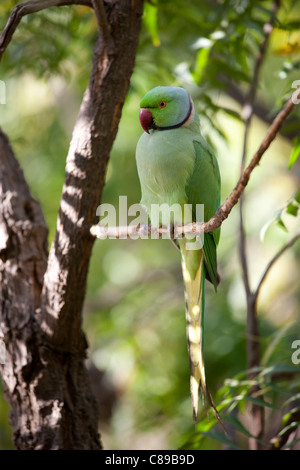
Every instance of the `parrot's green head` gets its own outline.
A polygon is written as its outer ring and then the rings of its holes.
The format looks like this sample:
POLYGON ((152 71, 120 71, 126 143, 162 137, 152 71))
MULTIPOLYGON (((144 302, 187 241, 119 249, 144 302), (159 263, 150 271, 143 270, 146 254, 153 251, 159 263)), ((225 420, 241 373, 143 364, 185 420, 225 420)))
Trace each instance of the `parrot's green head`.
POLYGON ((149 133, 150 129, 159 130, 167 130, 177 128, 188 124, 192 117, 194 112, 194 108, 193 103, 188 93, 185 89, 178 87, 163 87, 159 86, 149 91, 143 98, 140 103, 140 113, 139 117, 141 125, 145 132, 149 133))

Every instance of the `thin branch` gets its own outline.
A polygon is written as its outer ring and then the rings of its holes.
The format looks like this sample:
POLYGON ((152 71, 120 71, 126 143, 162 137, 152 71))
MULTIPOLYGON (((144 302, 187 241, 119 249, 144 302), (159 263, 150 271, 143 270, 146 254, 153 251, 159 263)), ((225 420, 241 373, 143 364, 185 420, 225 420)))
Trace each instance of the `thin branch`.
MULTIPOLYGON (((262 157, 275 138, 283 123, 287 117, 293 110, 298 99, 300 99, 300 88, 292 96, 274 119, 258 149, 243 173, 235 187, 227 198, 219 208, 213 217, 208 222, 195 222, 180 226, 174 227, 174 237, 177 238, 184 234, 205 233, 213 231, 220 227, 228 217, 232 209, 236 205, 249 181, 251 174, 255 168, 259 164, 262 157)), ((97 225, 90 227, 91 234, 100 238, 107 238, 111 236, 119 238, 126 238, 127 234, 129 235, 135 231, 136 237, 140 236, 140 233, 145 235, 145 229, 148 234, 154 233, 159 234, 167 233, 167 229, 163 228, 155 229, 149 225, 142 225, 134 227, 102 227, 97 225)))
POLYGON ((15 6, 10 15, 6 25, 0 37, 0 61, 12 38, 14 33, 22 18, 27 15, 33 13, 52 7, 58 6, 79 5, 83 5, 87 6, 92 7, 91 0, 30 0, 15 6))
POLYGON ((260 292, 261 287, 274 264, 289 248, 293 246, 300 237, 300 232, 298 232, 287 244, 282 247, 270 261, 267 266, 260 280, 254 293, 255 301, 257 301, 258 296, 260 292))
MULTIPOLYGON (((249 280, 248 263, 246 244, 246 235, 244 223, 244 198, 245 194, 243 193, 240 198, 239 211, 239 255, 241 264, 243 281, 247 300, 247 357, 248 369, 259 365, 260 361, 260 354, 259 331, 255 298, 252 293, 249 280)), ((260 45, 255 61, 252 80, 242 111, 242 115, 245 121, 244 132, 243 147, 241 161, 241 176, 245 168, 247 154, 249 134, 251 124, 254 113, 254 106, 258 85, 260 72, 267 50, 270 36, 273 30, 273 25, 275 21, 275 15, 279 7, 279 0, 275 0, 272 9, 274 14, 269 21, 264 26, 264 38, 260 45)), ((252 419, 250 424, 251 428, 251 434, 257 437, 261 437, 263 432, 264 422, 264 411, 263 407, 253 404, 251 409, 252 419)), ((259 441, 251 436, 249 439, 249 448, 256 451, 259 447, 259 441)), ((255 393, 260 389, 256 386, 252 387, 251 394, 255 393)))
MULTIPOLYGON (((258 51, 256 58, 251 85, 248 92, 246 99, 243 106, 242 115, 244 119, 247 127, 250 122, 252 118, 254 110, 254 105, 257 89, 260 71, 264 60, 268 45, 271 33, 272 33, 275 20, 275 16, 278 10, 280 2, 277 0, 274 3, 272 10, 274 14, 268 23, 265 23, 264 28, 264 39, 261 44, 258 51)), ((246 163, 245 162, 246 155, 244 149, 242 164, 246 163)))
MULTIPOLYGON (((239 246, 239 253, 242 270, 244 287, 245 287, 246 296, 248 297, 251 293, 250 285, 249 280, 248 267, 246 251, 246 241, 244 223, 244 219, 243 210, 244 206, 243 201, 243 193, 240 198, 239 217, 239 229, 240 233, 239 246)), ((246 133, 248 131, 245 131, 245 135, 246 133)), ((246 136, 245 142, 247 138, 246 136)))
MULTIPOLYGON (((257 117, 267 125, 269 126, 272 122, 276 113, 272 107, 269 108, 266 104, 256 100, 253 106, 253 114, 257 117)), ((299 119, 295 116, 290 116, 286 121, 283 127, 280 131, 280 133, 284 138, 289 140, 292 142, 294 138, 299 135, 299 119)), ((242 106, 245 102, 245 97, 243 93, 239 88, 234 82, 228 80, 228 78, 222 73, 222 80, 226 86, 225 93, 242 106)))
POLYGON ((252 159, 240 178, 236 186, 230 195, 220 207, 214 216, 205 225, 205 231, 212 231, 219 227, 228 216, 233 208, 236 204, 248 183, 252 172, 257 165, 259 164, 262 157, 273 141, 286 118, 291 113, 295 106, 296 100, 295 98, 300 98, 300 90, 297 90, 297 93, 292 96, 274 119, 265 136, 259 148, 254 155, 252 159))
POLYGON ((159 238, 161 235, 169 233, 166 227, 162 227, 155 228, 150 225, 144 224, 140 224, 136 226, 130 226, 108 227, 102 226, 99 224, 97 225, 93 225, 90 229, 90 233, 94 236, 100 239, 113 238, 119 239, 134 238, 142 238, 150 236, 154 238, 159 238))
MULTIPOLYGON (((240 175, 244 172, 247 153, 248 141, 250 127, 253 115, 254 115, 254 105, 260 72, 268 46, 270 35, 273 29, 273 24, 275 20, 275 16, 272 16, 270 22, 264 25, 264 39, 259 48, 255 63, 251 85, 244 104, 243 106, 242 115, 245 121, 245 122, 242 157, 241 160, 241 166, 240 175)), ((240 228, 239 251, 245 289, 247 297, 251 294, 251 291, 249 282, 248 267, 246 252, 246 245, 244 224, 243 211, 243 195, 241 195, 240 202, 240 228)), ((279 6, 279 0, 276 0, 273 7, 273 13, 276 14, 279 6)))

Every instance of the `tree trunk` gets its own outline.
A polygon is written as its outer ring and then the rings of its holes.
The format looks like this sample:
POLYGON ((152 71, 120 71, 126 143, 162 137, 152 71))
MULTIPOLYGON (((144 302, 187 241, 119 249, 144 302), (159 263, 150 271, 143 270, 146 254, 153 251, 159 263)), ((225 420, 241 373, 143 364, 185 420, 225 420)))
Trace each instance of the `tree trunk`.
POLYGON ((116 135, 123 105, 134 65, 144 0, 119 2, 106 2, 103 29, 95 43, 91 76, 74 129, 67 159, 65 180, 58 217, 56 235, 48 256, 47 249, 47 228, 40 206, 32 197, 21 170, 5 136, 0 133, 0 336, 6 347, 6 360, 4 365, 0 365, 5 393, 11 409, 10 415, 15 445, 19 449, 101 449, 98 431, 96 403, 91 393, 85 363, 87 343, 81 328, 81 316, 85 293, 88 268, 94 239, 89 232, 89 227, 96 222, 96 209, 100 201, 109 154, 116 135))

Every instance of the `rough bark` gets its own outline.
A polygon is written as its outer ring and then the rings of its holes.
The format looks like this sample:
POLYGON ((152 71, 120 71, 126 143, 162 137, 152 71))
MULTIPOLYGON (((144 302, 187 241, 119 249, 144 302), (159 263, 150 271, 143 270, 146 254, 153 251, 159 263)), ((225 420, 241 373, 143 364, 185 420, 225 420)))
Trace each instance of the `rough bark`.
POLYGON ((90 79, 75 126, 67 158, 65 180, 58 217, 56 236, 48 256, 47 249, 47 229, 40 206, 31 196, 26 182, 5 136, 0 134, 0 301, 0 325, 7 352, 5 365, 0 366, 6 396, 11 408, 10 415, 15 444, 18 449, 101 449, 97 426, 97 414, 95 400, 91 393, 85 364, 87 342, 81 329, 82 313, 88 269, 94 239, 89 232, 89 227, 96 222, 96 209, 100 202, 108 159, 118 126, 135 59, 141 20, 143 0, 105 3, 105 26, 105 34, 98 37, 94 48, 93 65, 90 79))

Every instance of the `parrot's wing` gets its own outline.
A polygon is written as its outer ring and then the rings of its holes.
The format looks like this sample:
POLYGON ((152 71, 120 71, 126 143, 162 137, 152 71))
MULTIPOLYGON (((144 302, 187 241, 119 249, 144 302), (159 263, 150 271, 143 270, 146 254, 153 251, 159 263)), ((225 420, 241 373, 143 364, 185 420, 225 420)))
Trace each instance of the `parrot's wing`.
POLYGON ((213 285, 216 291, 219 280, 218 282, 219 277, 217 271, 217 262, 216 247, 216 243, 212 233, 206 233, 204 237, 204 242, 203 249, 205 265, 206 273, 206 277, 213 285))
MULTIPOLYGON (((193 210, 193 220, 196 221, 196 204, 204 204, 204 221, 208 221, 215 213, 219 206, 220 202, 220 175, 217 161, 213 151, 201 135, 193 142, 195 151, 195 161, 194 170, 188 181, 186 188, 186 192, 188 203, 192 204, 193 210)), ((204 243, 203 248, 206 276, 212 283, 216 289, 218 284, 217 261, 216 248, 220 235, 220 228, 216 231, 204 234, 204 243)))

